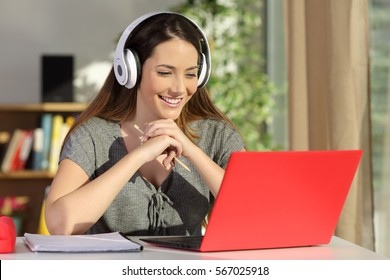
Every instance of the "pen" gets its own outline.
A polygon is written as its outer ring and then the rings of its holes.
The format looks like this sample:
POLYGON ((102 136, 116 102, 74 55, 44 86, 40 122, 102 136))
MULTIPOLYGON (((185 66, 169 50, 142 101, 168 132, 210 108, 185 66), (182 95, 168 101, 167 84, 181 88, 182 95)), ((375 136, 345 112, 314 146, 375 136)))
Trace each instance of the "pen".
POLYGON ((130 241, 140 246, 139 249, 141 252, 143 249, 143 245, 138 242, 135 241, 128 236, 121 232, 118 232, 121 236, 130 241))

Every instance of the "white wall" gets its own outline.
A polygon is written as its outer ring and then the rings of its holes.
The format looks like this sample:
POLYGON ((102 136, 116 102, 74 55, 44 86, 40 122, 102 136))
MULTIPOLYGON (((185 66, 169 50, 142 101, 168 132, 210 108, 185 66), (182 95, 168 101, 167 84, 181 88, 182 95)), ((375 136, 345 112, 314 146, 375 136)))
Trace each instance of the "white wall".
MULTIPOLYGON (((0 0, 0 103, 33 103, 41 101, 40 60, 42 54, 73 54, 75 58, 75 70, 79 76, 81 71, 92 64, 99 66, 101 70, 96 73, 96 79, 100 80, 107 75, 107 67, 111 66, 112 53, 115 48, 115 39, 132 20, 147 12, 158 10, 166 10, 179 3, 183 3, 183 0, 166 0, 162 1, 142 0, 9 0, 0 0)), ((84 89, 76 88, 76 96, 82 97, 86 94, 94 94, 94 85, 87 85, 84 89)))

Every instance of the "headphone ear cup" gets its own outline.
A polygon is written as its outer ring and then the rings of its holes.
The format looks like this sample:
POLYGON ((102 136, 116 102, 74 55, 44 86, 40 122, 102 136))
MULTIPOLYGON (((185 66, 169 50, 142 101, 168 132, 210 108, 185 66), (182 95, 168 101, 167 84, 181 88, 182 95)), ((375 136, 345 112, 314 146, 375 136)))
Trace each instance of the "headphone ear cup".
POLYGON ((140 75, 141 71, 141 67, 138 55, 137 54, 134 50, 129 49, 125 49, 124 52, 124 57, 125 61, 128 71, 128 77, 127 81, 125 85, 127 88, 132 89, 136 84, 140 75))
POLYGON ((207 81, 206 80, 207 73, 208 71, 208 67, 205 55, 202 53, 201 52, 201 57, 199 65, 198 83, 198 88, 200 88, 204 86, 207 81))

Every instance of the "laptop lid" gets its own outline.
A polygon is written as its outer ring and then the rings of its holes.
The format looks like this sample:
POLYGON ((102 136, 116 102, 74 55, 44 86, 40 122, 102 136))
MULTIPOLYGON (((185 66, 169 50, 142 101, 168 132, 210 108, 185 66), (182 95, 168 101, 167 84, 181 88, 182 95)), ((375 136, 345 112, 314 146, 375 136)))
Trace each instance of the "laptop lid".
POLYGON ((221 187, 213 208, 206 232, 199 251, 219 251, 306 246, 324 244, 329 243, 332 237, 356 171, 362 155, 362 150, 345 150, 343 151, 288 151, 266 152, 236 152, 232 154, 229 160, 221 187))

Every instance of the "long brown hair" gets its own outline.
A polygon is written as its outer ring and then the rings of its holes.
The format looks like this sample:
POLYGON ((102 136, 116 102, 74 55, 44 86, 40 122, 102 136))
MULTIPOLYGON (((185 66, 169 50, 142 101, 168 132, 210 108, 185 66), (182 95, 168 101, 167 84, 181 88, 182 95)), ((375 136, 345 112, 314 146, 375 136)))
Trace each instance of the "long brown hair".
MULTIPOLYGON (((186 41, 190 43, 201 53, 201 35, 197 29, 186 19, 182 16, 175 14, 160 14, 147 19, 134 29, 131 35, 126 42, 126 48, 130 48, 138 54, 139 59, 141 66, 152 55, 155 47, 160 44, 173 38, 178 38, 186 41)), ((135 113, 137 96, 137 89, 139 85, 141 77, 138 77, 137 82, 134 88, 129 89, 119 84, 116 79, 113 68, 112 68, 104 84, 97 95, 91 102, 87 108, 79 116, 70 130, 68 135, 77 127, 89 119, 96 116, 107 120, 120 123, 132 117, 135 113)), ((193 121, 206 118, 210 118, 225 121, 233 125, 229 119, 214 105, 206 88, 199 88, 189 101, 184 107, 176 123, 185 134, 188 137, 193 141, 197 134, 190 130, 188 124, 193 121)))

